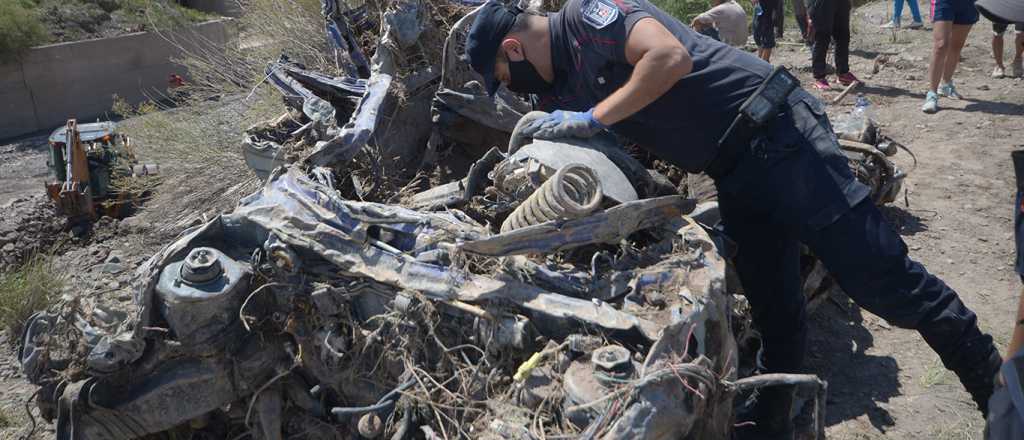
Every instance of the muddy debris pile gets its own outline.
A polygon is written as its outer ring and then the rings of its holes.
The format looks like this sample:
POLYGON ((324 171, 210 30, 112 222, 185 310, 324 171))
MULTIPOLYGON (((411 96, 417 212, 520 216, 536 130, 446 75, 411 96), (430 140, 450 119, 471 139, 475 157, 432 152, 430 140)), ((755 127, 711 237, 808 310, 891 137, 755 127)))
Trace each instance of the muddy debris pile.
MULTIPOLYGON (((546 438, 662 439, 729 438, 745 396, 763 386, 791 387, 800 402, 797 418, 802 438, 824 438, 825 382, 809 375, 758 375, 756 369, 757 338, 735 280, 727 280, 729 241, 717 228, 717 203, 690 199, 686 174, 632 153, 615 139, 541 141, 519 137, 516 127, 538 116, 524 99, 504 90, 491 100, 459 57, 474 4, 394 0, 378 18, 334 0, 323 0, 327 33, 344 76, 336 77, 309 70, 285 56, 268 65, 267 83, 280 90, 290 111, 249 130, 242 142, 246 161, 266 182, 234 210, 187 230, 136 270, 132 308, 116 313, 85 298, 68 299, 29 320, 21 337, 20 361, 27 377, 40 388, 34 401, 42 418, 56 424, 57 439, 195 438, 537 439, 546 438), (370 36, 377 43, 371 57, 364 55, 370 36)), ((850 163, 885 159, 869 151, 857 151, 850 163)), ((880 181, 875 167, 866 167, 865 181, 880 181)))
POLYGON ((571 220, 554 220, 499 233, 456 210, 418 211, 392 205, 348 200, 295 166, 274 172, 263 189, 244 200, 236 211, 189 231, 141 266, 134 315, 122 319, 81 302, 32 317, 23 335, 22 364, 27 376, 40 387, 37 402, 44 418, 56 421, 58 438, 135 438, 166 431, 228 439, 244 433, 261 438, 379 438, 536 438, 553 435, 598 435, 608 438, 720 438, 732 427, 732 397, 748 383, 737 379, 738 357, 732 331, 731 298, 725 293, 724 264, 707 232, 683 215, 693 205, 679 196, 632 201, 571 220))

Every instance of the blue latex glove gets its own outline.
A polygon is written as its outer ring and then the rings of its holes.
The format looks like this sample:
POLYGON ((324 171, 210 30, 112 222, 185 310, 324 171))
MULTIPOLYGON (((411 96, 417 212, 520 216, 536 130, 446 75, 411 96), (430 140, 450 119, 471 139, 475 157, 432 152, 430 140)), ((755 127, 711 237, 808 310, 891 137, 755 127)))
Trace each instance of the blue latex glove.
POLYGON ((557 139, 571 137, 587 138, 591 137, 608 128, 594 118, 592 108, 586 112, 556 111, 547 116, 533 121, 523 127, 522 132, 524 136, 539 139, 557 139))

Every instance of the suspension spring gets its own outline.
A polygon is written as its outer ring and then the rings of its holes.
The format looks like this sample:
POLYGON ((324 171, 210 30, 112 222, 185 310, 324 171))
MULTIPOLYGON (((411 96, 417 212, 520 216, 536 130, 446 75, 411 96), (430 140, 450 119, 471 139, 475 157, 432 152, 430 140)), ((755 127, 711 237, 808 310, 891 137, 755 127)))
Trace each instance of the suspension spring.
POLYGON ((582 164, 568 164, 557 171, 554 176, 548 179, 519 206, 514 210, 501 226, 501 233, 554 220, 565 220, 583 217, 597 208, 602 200, 602 192, 600 182, 592 169, 582 164))

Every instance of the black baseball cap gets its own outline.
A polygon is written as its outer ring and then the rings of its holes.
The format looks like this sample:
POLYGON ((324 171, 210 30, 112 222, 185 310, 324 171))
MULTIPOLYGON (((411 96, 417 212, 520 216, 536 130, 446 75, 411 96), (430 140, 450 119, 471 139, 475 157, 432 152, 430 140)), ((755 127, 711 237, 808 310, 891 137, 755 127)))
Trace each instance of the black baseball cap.
POLYGON ((975 4, 978 10, 987 18, 992 21, 999 23, 1024 23, 1024 3, 1020 0, 978 0, 975 4))
POLYGON ((522 12, 518 7, 508 6, 498 0, 490 0, 482 6, 469 31, 466 42, 466 57, 471 67, 483 77, 488 94, 493 96, 500 84, 494 76, 494 65, 497 53, 501 43, 515 22, 518 15, 522 12))

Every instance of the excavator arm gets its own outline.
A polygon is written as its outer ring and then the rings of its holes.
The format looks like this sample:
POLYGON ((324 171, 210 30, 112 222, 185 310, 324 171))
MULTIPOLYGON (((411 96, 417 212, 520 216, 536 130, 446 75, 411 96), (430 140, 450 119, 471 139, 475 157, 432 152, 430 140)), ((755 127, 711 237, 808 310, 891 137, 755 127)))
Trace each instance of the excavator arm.
POLYGON ((76 119, 69 119, 67 123, 65 141, 62 145, 58 143, 51 144, 51 153, 58 180, 46 184, 47 194, 55 204, 59 213, 68 217, 70 222, 90 221, 95 219, 95 211, 92 198, 90 183, 90 174, 86 152, 81 142, 76 119))

